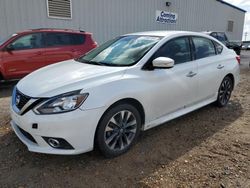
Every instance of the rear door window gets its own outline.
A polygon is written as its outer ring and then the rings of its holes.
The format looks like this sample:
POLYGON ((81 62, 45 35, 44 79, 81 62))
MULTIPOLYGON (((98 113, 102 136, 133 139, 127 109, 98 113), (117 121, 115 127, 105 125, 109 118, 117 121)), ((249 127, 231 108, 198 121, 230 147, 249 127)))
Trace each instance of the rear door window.
POLYGON ((201 59, 207 57, 216 55, 215 47, 214 46, 213 42, 209 39, 201 37, 192 37, 193 42, 194 44, 195 50, 194 54, 195 54, 196 59, 201 59))
POLYGON ((46 46, 49 47, 63 46, 76 45, 80 45, 84 43, 84 39, 85 39, 84 35, 80 34, 62 33, 58 33, 50 32, 52 33, 47 33, 46 36, 45 40, 46 42, 46 46))
POLYGON ((85 40, 85 36, 82 34, 71 34, 71 39, 72 45, 79 45, 83 44, 85 40))

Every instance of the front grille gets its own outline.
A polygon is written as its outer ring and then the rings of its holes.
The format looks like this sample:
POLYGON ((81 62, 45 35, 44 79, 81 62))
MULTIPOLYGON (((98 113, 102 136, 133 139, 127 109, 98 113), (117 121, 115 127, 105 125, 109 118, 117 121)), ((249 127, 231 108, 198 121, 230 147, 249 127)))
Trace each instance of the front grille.
POLYGON ((32 137, 32 135, 27 132, 19 127, 20 126, 17 126, 21 133, 28 139, 32 142, 37 144, 36 140, 32 137))
POLYGON ((16 90, 15 103, 18 109, 21 110, 25 105, 31 98, 32 97, 29 97, 21 93, 20 91, 16 90), (20 101, 17 101, 18 100, 20 101))

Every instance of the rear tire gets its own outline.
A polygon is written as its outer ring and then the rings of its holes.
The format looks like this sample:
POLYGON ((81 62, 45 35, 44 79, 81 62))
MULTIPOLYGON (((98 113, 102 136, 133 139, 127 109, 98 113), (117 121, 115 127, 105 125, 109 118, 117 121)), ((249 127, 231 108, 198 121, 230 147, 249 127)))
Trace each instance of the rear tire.
POLYGON ((233 80, 228 76, 226 76, 223 80, 221 84, 218 92, 218 96, 217 99, 216 104, 218 107, 222 107, 226 106, 230 99, 233 88, 233 80))
POLYGON ((141 125, 141 119, 139 111, 132 105, 128 104, 120 104, 113 107, 106 112, 101 119, 98 126, 96 134, 96 144, 99 149, 104 156, 109 158, 118 156, 128 151, 136 141, 140 133, 141 125))

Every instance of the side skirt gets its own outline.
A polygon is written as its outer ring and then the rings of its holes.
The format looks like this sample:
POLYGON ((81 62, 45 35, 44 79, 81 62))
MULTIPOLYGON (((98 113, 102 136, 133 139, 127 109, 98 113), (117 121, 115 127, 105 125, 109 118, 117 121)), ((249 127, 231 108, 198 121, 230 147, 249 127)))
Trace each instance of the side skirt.
POLYGON ((192 106, 186 107, 184 107, 174 112, 161 117, 145 124, 143 129, 144 131, 157 126, 161 124, 165 123, 176 118, 184 115, 188 113, 198 109, 214 102, 217 100, 217 94, 211 98, 208 99, 198 103, 192 106))

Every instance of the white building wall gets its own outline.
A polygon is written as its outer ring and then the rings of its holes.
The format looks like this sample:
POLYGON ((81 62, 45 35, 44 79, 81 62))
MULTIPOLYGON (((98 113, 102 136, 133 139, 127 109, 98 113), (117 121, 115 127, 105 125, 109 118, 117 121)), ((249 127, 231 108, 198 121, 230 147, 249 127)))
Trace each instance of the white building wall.
POLYGON ((211 30, 222 31, 226 31, 227 29, 228 20, 234 20, 234 31, 227 33, 231 40, 241 40, 243 31, 244 18, 245 14, 243 12, 214 0, 167 0, 171 2, 171 7, 165 7, 166 0, 77 0, 72 0, 73 15, 71 20, 56 19, 48 18, 47 11, 46 0, 0 0, 0 39, 17 31, 33 28, 39 28, 50 27, 63 28, 80 29, 92 32, 96 41, 100 43, 118 35, 133 32, 151 30, 178 30, 201 31, 211 30), (156 10, 164 10, 178 13, 178 23, 173 25, 157 23, 155 19, 156 10))

